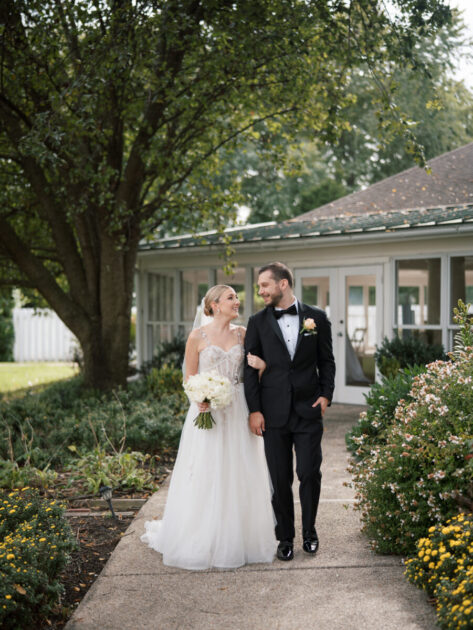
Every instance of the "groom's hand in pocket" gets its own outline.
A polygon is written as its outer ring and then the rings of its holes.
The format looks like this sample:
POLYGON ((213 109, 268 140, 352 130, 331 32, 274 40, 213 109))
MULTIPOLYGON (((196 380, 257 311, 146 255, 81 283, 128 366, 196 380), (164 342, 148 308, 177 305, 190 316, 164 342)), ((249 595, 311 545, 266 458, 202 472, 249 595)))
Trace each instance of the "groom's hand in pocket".
POLYGON ((321 414, 323 418, 323 416, 329 403, 329 401, 326 397, 320 396, 315 402, 312 406, 313 407, 317 407, 315 406, 320 405, 321 409, 321 414))
POLYGON ((255 435, 262 436, 265 429, 265 423, 263 414, 260 412, 254 412, 250 414, 249 419, 250 429, 255 435))

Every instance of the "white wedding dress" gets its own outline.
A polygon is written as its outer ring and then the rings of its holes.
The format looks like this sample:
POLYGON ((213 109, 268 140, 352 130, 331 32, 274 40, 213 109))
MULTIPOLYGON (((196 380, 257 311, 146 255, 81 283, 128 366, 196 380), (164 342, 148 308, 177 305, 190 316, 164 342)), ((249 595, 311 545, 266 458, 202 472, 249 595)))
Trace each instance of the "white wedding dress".
POLYGON ((199 372, 216 370, 230 379, 234 390, 233 401, 228 407, 211 412, 216 424, 209 430, 196 428, 193 422, 199 412, 196 403, 191 403, 182 432, 178 453, 171 479, 163 520, 145 521, 146 533, 141 536, 141 540, 163 555, 163 564, 193 570, 200 570, 212 567, 233 568, 249 563, 273 561, 277 544, 274 531, 275 522, 271 502, 270 480, 264 453, 263 439, 252 434, 248 425, 248 410, 242 384, 243 346, 239 343, 227 351, 208 342, 205 333, 200 330, 208 345, 199 354, 199 372))

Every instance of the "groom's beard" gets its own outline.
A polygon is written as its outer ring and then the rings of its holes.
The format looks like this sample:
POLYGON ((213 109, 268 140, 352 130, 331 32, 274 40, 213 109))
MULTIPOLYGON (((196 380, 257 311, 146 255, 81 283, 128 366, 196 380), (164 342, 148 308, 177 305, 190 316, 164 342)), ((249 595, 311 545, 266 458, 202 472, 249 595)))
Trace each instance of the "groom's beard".
POLYGON ((271 296, 270 297, 270 301, 268 305, 269 306, 275 307, 279 306, 281 299, 282 301, 283 295, 282 291, 279 291, 279 293, 276 293, 271 296))

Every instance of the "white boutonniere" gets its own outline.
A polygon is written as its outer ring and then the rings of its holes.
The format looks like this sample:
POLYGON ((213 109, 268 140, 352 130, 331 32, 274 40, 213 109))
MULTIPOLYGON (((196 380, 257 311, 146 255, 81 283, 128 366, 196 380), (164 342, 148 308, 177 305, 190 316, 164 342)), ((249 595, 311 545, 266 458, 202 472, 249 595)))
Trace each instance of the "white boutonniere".
POLYGON ((302 327, 300 331, 300 334, 307 335, 316 335, 318 331, 317 330, 316 324, 313 318, 305 318, 302 323, 302 327))

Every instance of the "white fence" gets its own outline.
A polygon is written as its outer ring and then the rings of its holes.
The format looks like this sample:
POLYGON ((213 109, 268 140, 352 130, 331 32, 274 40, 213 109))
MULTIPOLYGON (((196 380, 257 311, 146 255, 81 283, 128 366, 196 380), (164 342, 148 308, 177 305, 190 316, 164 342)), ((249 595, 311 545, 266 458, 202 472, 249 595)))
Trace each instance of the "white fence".
POLYGON ((13 309, 13 320, 15 333, 14 358, 15 362, 30 361, 72 361, 74 350, 78 344, 75 337, 59 318, 54 311, 48 309, 17 308, 13 309))

